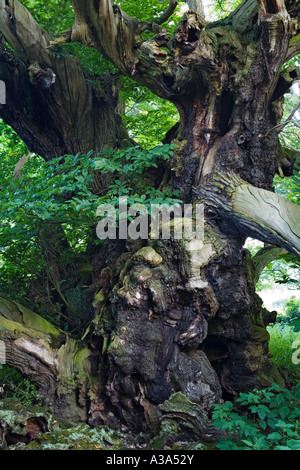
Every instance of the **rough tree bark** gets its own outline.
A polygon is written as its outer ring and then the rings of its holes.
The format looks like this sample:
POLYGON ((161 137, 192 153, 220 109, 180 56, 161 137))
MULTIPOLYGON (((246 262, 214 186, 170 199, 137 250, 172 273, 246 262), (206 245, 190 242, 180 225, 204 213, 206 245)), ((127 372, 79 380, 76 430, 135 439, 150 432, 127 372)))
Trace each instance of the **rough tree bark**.
POLYGON ((118 100, 115 83, 112 77, 90 77, 81 66, 79 61, 70 56, 58 57, 47 48, 53 38, 38 25, 24 6, 17 1, 8 2, 1 0, 0 5, 1 40, 0 55, 0 79, 6 83, 6 105, 0 108, 0 117, 18 133, 27 145, 31 152, 35 152, 48 160, 66 154, 84 153, 88 149, 98 151, 121 144, 128 138, 120 117, 115 113, 118 100), (99 89, 99 82, 103 91, 99 89))
MULTIPOLYGON (((233 397, 239 392, 269 385, 274 380, 284 385, 286 377, 268 359, 268 335, 266 326, 273 316, 262 307, 262 302, 255 292, 258 268, 242 246, 249 235, 300 256, 299 207, 285 201, 273 193, 272 184, 276 172, 291 174, 293 166, 281 149, 276 128, 282 117, 283 95, 298 76, 292 68, 281 72, 283 64, 299 51, 299 4, 293 0, 244 0, 236 10, 224 20, 207 24, 202 16, 190 11, 184 15, 172 38, 157 22, 141 22, 128 16, 110 0, 94 1, 72 0, 75 16, 75 26, 52 44, 75 40, 99 50, 122 72, 176 105, 180 114, 180 126, 174 141, 176 145, 173 157, 169 163, 169 184, 180 191, 184 203, 205 203, 205 236, 203 241, 153 240, 122 244, 114 241, 110 249, 106 246, 94 257, 94 279, 98 279, 100 287, 94 301, 95 317, 82 339, 87 349, 92 352, 94 365, 84 399, 76 403, 87 413, 86 417, 92 425, 104 422, 112 426, 122 423, 135 430, 155 429, 171 398, 178 391, 205 410, 222 398, 233 397), (154 32, 152 39, 142 40, 141 33, 146 30, 154 32)), ((171 2, 163 20, 174 10, 175 2, 171 2)), ((184 411, 176 416, 182 423, 184 411)))

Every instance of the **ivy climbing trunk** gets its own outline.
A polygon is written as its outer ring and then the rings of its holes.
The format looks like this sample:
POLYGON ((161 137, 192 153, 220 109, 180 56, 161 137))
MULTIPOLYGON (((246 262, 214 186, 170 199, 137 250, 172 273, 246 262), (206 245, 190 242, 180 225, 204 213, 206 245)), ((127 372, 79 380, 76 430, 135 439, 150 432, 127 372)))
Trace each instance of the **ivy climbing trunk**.
MULTIPOLYGON (((99 286, 92 304, 96 315, 81 340, 93 358, 84 395, 81 391, 77 405, 84 410, 86 420, 93 425, 104 423, 112 427, 157 431, 164 420, 176 419, 185 433, 190 433, 196 418, 191 403, 208 412, 212 404, 241 392, 269 385, 274 381, 284 385, 288 379, 283 372, 269 362, 267 325, 275 316, 263 308, 261 299, 256 295, 257 265, 243 245, 249 235, 300 256, 299 207, 282 201, 271 189, 275 173, 290 175, 294 164, 281 150, 277 129, 282 117, 283 96, 298 75, 292 67, 282 70, 283 64, 299 50, 292 39, 299 34, 299 4, 293 1, 274 0, 246 0, 226 19, 209 24, 199 15, 191 11, 184 15, 172 38, 155 22, 141 22, 129 17, 109 0, 98 2, 72 0, 76 19, 73 28, 53 44, 77 40, 100 51, 123 73, 149 88, 160 97, 170 100, 179 109, 180 123, 174 142, 175 149, 166 171, 172 188, 180 191, 184 203, 205 204, 204 239, 115 241, 106 244, 95 253, 93 259, 93 284, 99 286), (152 39, 142 40, 141 35, 144 30, 154 32, 152 39)), ((200 428, 203 436, 212 432, 204 415, 200 428)), ((80 148, 87 151, 90 143, 79 138, 80 148)))

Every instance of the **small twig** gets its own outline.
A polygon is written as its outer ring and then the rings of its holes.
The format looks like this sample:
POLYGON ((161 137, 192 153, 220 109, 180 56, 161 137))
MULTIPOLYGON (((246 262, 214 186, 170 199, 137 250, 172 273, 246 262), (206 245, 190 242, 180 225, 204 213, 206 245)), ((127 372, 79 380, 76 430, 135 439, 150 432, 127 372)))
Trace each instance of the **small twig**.
POLYGON ((285 126, 291 122, 298 109, 300 105, 300 99, 299 101, 290 114, 286 121, 275 126, 268 131, 264 136, 265 138, 271 131, 275 130, 279 133, 285 126))

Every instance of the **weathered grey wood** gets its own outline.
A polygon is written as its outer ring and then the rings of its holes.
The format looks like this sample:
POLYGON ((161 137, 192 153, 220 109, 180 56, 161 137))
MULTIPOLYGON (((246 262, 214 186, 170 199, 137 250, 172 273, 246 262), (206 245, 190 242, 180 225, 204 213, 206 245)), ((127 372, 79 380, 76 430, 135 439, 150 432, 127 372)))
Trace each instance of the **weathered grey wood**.
POLYGON ((225 174, 215 173, 213 183, 195 192, 201 197, 205 197, 207 205, 212 205, 225 219, 230 218, 235 225, 235 230, 243 233, 248 237, 256 238, 268 244, 273 244, 287 250, 290 253, 296 256, 300 256, 300 206, 295 204, 275 193, 256 187, 244 182, 242 179, 233 173, 229 175, 225 174))
POLYGON ((293 254, 300 257, 300 207, 278 195, 262 189, 250 186, 251 185, 243 184, 236 188, 233 200, 232 209, 234 214, 239 217, 240 223, 245 229, 253 230, 257 235, 261 235, 264 241, 271 240, 286 249, 293 254))
POLYGON ((190 10, 205 18, 205 15, 202 0, 186 0, 186 4, 187 3, 190 10))

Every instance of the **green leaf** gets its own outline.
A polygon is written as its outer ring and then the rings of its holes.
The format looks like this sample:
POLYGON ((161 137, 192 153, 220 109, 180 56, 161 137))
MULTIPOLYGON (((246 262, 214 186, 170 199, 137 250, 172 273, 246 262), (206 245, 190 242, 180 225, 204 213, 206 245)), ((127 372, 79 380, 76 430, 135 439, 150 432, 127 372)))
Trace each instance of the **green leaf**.
POLYGON ((300 438, 299 440, 293 439, 291 439, 286 442, 286 443, 289 448, 293 450, 300 450, 300 438))
POLYGON ((241 442, 245 443, 246 445, 253 448, 257 446, 252 442, 248 440, 242 440, 241 442))
POLYGON ((260 419, 263 420, 269 412, 269 409, 264 405, 259 405, 258 408, 257 412, 260 419))
POLYGON ((288 406, 284 406, 280 408, 279 409, 278 411, 281 418, 284 419, 288 416, 290 411, 288 406))
POLYGON ((267 427, 267 425, 266 421, 260 420, 262 421, 259 421, 260 428, 261 427, 264 431, 267 427))
POLYGON ((281 445, 277 445, 279 446, 275 446, 273 450, 292 450, 290 447, 281 445))
POLYGON ((281 434, 277 432, 274 432, 270 434, 266 438, 272 442, 278 442, 281 438, 281 434))
POLYGON ((290 321, 290 323, 293 327, 295 332, 299 332, 300 330, 300 319, 294 319, 290 321))

